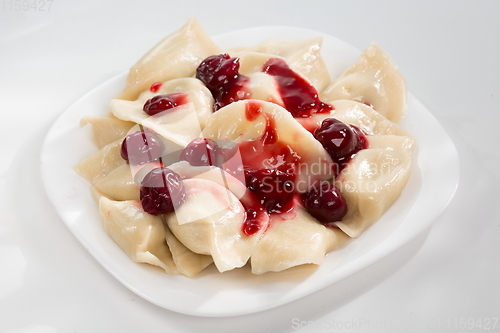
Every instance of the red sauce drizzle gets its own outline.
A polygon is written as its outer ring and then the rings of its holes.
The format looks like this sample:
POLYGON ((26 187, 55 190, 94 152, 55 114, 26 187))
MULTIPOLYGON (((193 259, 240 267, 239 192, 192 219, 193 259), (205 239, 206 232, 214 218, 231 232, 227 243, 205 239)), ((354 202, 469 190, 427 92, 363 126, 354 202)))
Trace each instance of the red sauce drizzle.
POLYGON ((242 203, 245 210, 245 220, 242 227, 243 233, 248 236, 250 236, 258 232, 262 229, 264 221, 266 217, 264 208, 256 201, 251 200, 253 201, 242 203))
MULTIPOLYGON (((285 108, 296 118, 306 118, 311 116, 316 113, 328 113, 334 110, 332 106, 323 102, 319 98, 318 93, 314 86, 306 79, 288 66, 285 60, 278 58, 270 58, 263 66, 261 71, 274 77, 277 83, 279 92, 285 108)), ((214 107, 215 111, 233 102, 248 99, 252 96, 249 87, 249 77, 239 73, 239 58, 232 58, 227 54, 221 54, 206 58, 197 69, 196 77, 200 79, 207 87, 211 92, 215 100, 214 107)), ((250 113, 250 119, 256 113, 250 113)))
MULTIPOLYGON (((245 116, 248 121, 255 121, 258 117, 258 116, 262 114, 266 117, 266 127, 260 141, 265 145, 273 144, 277 142, 278 136, 276 129, 276 125, 274 119, 270 117, 264 113, 262 113, 262 107, 260 101, 252 100, 245 104, 245 116)), ((256 149, 258 147, 253 147, 256 149)))
POLYGON ((158 91, 161 87, 164 84, 161 82, 156 82, 152 84, 149 90, 150 90, 150 92, 154 93, 158 92, 158 91))
MULTIPOLYGON (((250 235, 260 230, 263 224, 262 218, 267 216, 266 213, 284 213, 293 208, 293 193, 284 191, 285 182, 295 183, 297 163, 301 160, 299 155, 289 146, 279 140, 274 119, 261 112, 260 101, 250 101, 247 105, 245 114, 248 120, 255 120, 261 114, 266 117, 266 128, 260 138, 238 143, 248 188, 253 200, 241 201, 246 211, 246 219, 243 225, 243 231, 246 235, 250 235), (255 184, 256 179, 260 185, 255 184)), ((285 189, 293 189, 294 185, 289 185, 285 189)))
POLYGON ((175 108, 175 107, 189 103, 189 99, 188 94, 184 93, 173 93, 165 95, 157 95, 150 99, 145 102, 143 109, 148 115, 153 116, 159 113, 175 108))
POLYGON ((259 115, 262 114, 262 110, 261 103, 257 101, 249 101, 249 102, 245 104, 245 114, 246 118, 248 121, 252 121, 256 120, 259 115))
POLYGON ((294 117, 299 118, 309 117, 318 112, 323 113, 330 112, 333 108, 329 105, 320 101, 317 90, 307 80, 291 69, 283 59, 277 58, 272 58, 267 61, 262 68, 262 72, 273 76, 278 84, 278 89, 281 95, 285 107, 294 117))

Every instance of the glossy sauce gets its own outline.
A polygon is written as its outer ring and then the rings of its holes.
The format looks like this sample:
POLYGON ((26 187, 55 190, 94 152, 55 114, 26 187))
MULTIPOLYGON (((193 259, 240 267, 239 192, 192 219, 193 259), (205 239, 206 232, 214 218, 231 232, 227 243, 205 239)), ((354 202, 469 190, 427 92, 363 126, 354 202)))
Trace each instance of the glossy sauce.
POLYGON ((317 91, 311 83, 290 68, 284 60, 279 58, 271 58, 264 65, 261 71, 274 77, 277 83, 279 92, 282 98, 285 108, 296 118, 310 117, 315 113, 327 113, 334 109, 329 105, 320 101, 317 91))
POLYGON ((257 201, 253 202, 242 203, 245 210, 245 220, 242 227, 242 230, 245 235, 249 236, 253 235, 261 230, 264 226, 265 212, 264 208, 257 201))

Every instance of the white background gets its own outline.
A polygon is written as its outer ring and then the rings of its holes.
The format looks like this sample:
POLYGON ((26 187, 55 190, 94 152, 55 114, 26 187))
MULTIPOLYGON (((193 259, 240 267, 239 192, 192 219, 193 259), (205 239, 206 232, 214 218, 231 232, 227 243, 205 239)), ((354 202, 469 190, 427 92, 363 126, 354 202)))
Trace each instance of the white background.
POLYGON ((496 1, 278 1, 260 0, 244 1, 62 1, 46 2, 45 11, 15 9, 16 0, 1 0, 0 5, 0 179, 0 332, 338 332, 408 332, 499 331, 500 317, 500 158, 499 141, 500 109, 498 105, 500 94, 500 2, 496 1), (166 35, 184 25, 189 17, 195 17, 210 35, 261 25, 287 25, 313 29, 338 37, 361 49, 375 40, 389 53, 402 72, 412 93, 429 108, 453 139, 460 156, 460 183, 455 197, 430 229, 399 250, 356 274, 308 297, 263 313, 227 318, 200 318, 177 314, 148 303, 124 287, 100 266, 78 242, 55 213, 43 190, 39 173, 38 156, 42 140, 52 122, 79 97, 104 81, 126 70, 145 52, 166 35))

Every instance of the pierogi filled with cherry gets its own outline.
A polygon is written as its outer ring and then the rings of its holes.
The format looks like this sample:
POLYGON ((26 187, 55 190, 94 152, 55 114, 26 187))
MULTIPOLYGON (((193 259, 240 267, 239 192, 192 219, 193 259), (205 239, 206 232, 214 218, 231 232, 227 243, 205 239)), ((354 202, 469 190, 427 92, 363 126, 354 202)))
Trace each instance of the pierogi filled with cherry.
POLYGON ((81 125, 90 125, 98 151, 75 166, 76 171, 91 183, 91 193, 98 206, 103 228, 133 261, 161 267, 168 274, 182 274, 192 278, 212 264, 220 273, 249 265, 253 273, 279 272, 295 266, 310 264, 320 265, 328 253, 342 247, 350 240, 359 236, 383 215, 402 193, 410 175, 415 141, 399 124, 405 115, 406 93, 405 82, 394 63, 377 44, 371 44, 353 65, 337 78, 330 78, 325 63, 336 59, 323 59, 321 53, 322 39, 272 41, 222 51, 193 19, 185 26, 168 36, 145 55, 131 69, 122 92, 110 101, 108 113, 98 117, 83 117, 81 125))

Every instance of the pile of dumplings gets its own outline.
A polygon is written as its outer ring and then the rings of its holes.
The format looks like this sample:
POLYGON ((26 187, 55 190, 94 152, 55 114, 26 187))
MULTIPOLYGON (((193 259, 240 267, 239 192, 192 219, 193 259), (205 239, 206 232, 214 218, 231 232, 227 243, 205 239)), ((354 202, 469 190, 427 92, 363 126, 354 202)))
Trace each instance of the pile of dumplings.
MULTIPOLYGON (((97 151, 75 166, 75 171, 91 183, 91 192, 98 205, 103 229, 133 261, 161 267, 168 274, 181 274, 193 278, 213 263, 220 273, 250 264, 252 273, 279 272, 295 266, 310 264, 320 265, 328 253, 342 247, 350 240, 359 236, 383 215, 402 193, 410 175, 415 144, 413 137, 399 125, 404 117, 407 93, 405 83, 395 64, 377 44, 371 44, 353 65, 337 78, 331 80, 321 53, 321 38, 293 41, 268 41, 256 46, 222 50, 216 45, 195 20, 190 20, 185 26, 168 36, 145 55, 131 68, 123 91, 110 102, 108 113, 99 117, 85 116, 80 124, 91 126, 97 151), (251 235, 244 235, 241 227, 245 217, 240 201, 246 190, 245 182, 214 166, 193 166, 170 153, 172 160, 164 159, 163 163, 182 177, 186 193, 186 202, 173 213, 160 216, 150 215, 143 210, 139 198, 140 186, 136 177, 144 172, 136 169, 120 156, 120 147, 125 136, 141 126, 151 129, 172 145, 172 150, 181 149, 198 137, 238 142, 255 139, 263 135, 265 120, 258 118, 250 120, 244 115, 249 100, 236 101, 214 112, 212 93, 195 76, 196 69, 205 58, 223 52, 240 59, 240 73, 250 78, 251 100, 260 100, 265 117, 273 119, 279 140, 288 145, 302 158, 300 177, 309 184, 317 180, 332 180, 347 201, 348 211, 343 219, 328 226, 318 222, 300 204, 284 214, 269 214, 268 226, 251 235), (272 57, 284 58, 291 68, 309 81, 317 90, 322 101, 332 106, 331 113, 318 113, 306 118, 295 118, 277 102, 281 99, 272 80, 259 70, 272 57), (331 160, 327 152, 307 129, 319 126, 324 119, 332 117, 359 128, 367 137, 368 147, 359 151, 344 169, 334 177, 330 168, 318 166, 317 162, 330 164, 331 160), (144 103, 156 94, 185 93, 190 101, 177 110, 158 117, 148 116, 143 110, 144 103), (150 86, 157 82, 163 82, 158 91, 151 91, 150 86)), ((152 162, 145 169, 154 167, 156 162, 152 162)))

